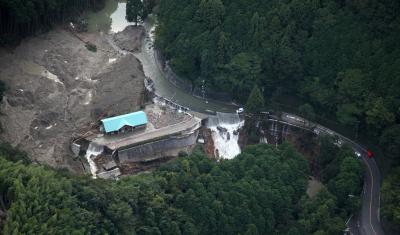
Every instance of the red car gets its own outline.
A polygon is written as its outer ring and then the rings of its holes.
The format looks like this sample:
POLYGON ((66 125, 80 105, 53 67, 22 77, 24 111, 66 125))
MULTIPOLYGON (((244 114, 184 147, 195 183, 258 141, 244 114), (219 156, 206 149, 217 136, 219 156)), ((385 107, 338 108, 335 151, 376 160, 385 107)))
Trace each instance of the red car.
POLYGON ((368 150, 367 153, 368 158, 372 158, 373 156, 373 154, 371 150, 368 150))

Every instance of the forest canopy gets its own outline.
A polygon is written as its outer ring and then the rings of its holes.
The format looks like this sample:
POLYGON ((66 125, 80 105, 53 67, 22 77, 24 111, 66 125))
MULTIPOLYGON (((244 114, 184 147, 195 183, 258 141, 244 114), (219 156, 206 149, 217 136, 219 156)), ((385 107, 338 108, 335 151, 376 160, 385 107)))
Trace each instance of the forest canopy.
POLYGON ((248 1, 240 0, 196 0, 192 1, 164 0, 160 2, 156 42, 157 46, 169 60, 175 72, 197 84, 204 79, 207 87, 229 92, 237 101, 245 103, 254 85, 259 86, 266 98, 294 96, 312 105, 318 114, 322 114, 326 117, 334 117, 344 125, 366 127, 377 137, 384 129, 399 122, 400 110, 400 2, 396 0, 361 1, 321 0, 308 1, 300 0, 283 1, 273 0, 269 1, 261 0, 248 1))
MULTIPOLYGON (((400 198, 396 197, 395 176, 398 182, 398 169, 391 172, 389 168, 400 165, 400 4, 398 0, 353 1, 337 0, 287 0, 255 0, 251 1, 237 0, 196 0, 190 1, 164 0, 160 2, 156 35, 156 44, 179 77, 190 80, 194 85, 200 85, 200 81, 206 80, 206 87, 231 93, 234 99, 242 104, 254 99, 253 87, 258 87, 265 99, 266 108, 271 108, 271 103, 280 107, 290 107, 288 111, 293 112, 293 106, 297 106, 297 113, 309 119, 343 125, 346 130, 353 130, 357 139, 359 133, 381 146, 384 157, 378 155, 382 174, 386 176, 382 191, 384 219, 397 225, 399 231, 400 225, 396 215, 400 198)), ((336 163, 327 164, 327 174, 337 170, 336 163)), ((260 112, 247 102, 248 111, 260 112)), ((330 190, 335 190, 332 183, 328 183, 330 190)))
MULTIPOLYGON (((349 164, 354 167, 361 163, 345 150, 337 160, 339 165, 336 172, 331 173, 333 178, 323 190, 311 199, 305 194, 309 173, 307 161, 290 146, 285 144, 277 148, 266 145, 251 146, 245 149, 242 154, 232 160, 224 160, 217 162, 209 159, 197 149, 191 156, 183 156, 165 165, 151 173, 123 178, 117 181, 94 180, 84 177, 72 176, 64 172, 56 172, 41 166, 25 165, 20 162, 12 162, 0 157, 0 218, 3 234, 165 234, 302 234, 306 235, 324 231, 324 234, 339 234, 345 227, 345 220, 353 210, 348 208, 346 189, 341 188, 342 183, 341 175, 349 174, 349 164), (324 219, 323 225, 316 223, 322 215, 324 219)), ((356 185, 363 175, 354 170, 356 185)))
POLYGON ((6 43, 18 43, 21 38, 31 35, 41 30, 48 30, 56 23, 72 19, 71 17, 80 13, 82 10, 90 8, 95 9, 101 9, 104 5, 104 0, 0 0, 0 45, 6 43))

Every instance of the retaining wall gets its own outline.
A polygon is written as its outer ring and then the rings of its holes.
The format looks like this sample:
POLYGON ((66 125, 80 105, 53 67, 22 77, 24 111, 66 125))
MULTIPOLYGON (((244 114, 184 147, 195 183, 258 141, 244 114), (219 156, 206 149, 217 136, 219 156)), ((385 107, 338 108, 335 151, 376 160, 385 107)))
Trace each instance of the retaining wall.
POLYGON ((118 158, 120 163, 142 162, 151 161, 159 158, 166 157, 164 154, 167 150, 180 149, 185 147, 189 147, 195 144, 198 136, 198 131, 195 132, 186 136, 178 137, 172 137, 165 139, 126 149, 118 151, 118 158))

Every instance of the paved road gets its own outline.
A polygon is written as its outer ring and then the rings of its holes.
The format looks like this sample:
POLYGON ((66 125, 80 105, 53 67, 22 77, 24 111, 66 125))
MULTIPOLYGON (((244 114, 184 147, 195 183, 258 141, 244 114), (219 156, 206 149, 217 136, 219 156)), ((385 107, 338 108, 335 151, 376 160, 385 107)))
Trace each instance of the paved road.
POLYGON ((351 233, 355 235, 383 235, 384 233, 380 221, 379 208, 380 210, 380 195, 381 177, 379 169, 374 158, 368 158, 366 149, 357 143, 345 137, 334 131, 315 123, 313 123, 298 116, 292 114, 282 113, 281 119, 287 124, 302 128, 307 128, 317 134, 325 134, 337 137, 339 145, 348 144, 352 146, 353 150, 359 152, 361 155, 361 159, 365 166, 366 170, 364 178, 364 185, 362 195, 362 207, 359 214, 351 218, 348 224, 351 233))
MULTIPOLYGON (((353 216, 349 223, 350 230, 355 234, 368 235, 382 235, 384 234, 379 221, 379 212, 380 200, 379 198, 381 178, 379 170, 374 159, 369 159, 366 155, 366 150, 358 144, 343 136, 329 129, 317 124, 304 119, 295 115, 289 114, 283 114, 281 118, 286 124, 295 126, 297 127, 311 130, 318 134, 322 133, 338 137, 343 142, 349 143, 354 149, 362 154, 361 158, 366 167, 366 173, 364 179, 364 191, 362 197, 363 203, 361 213, 357 216, 353 216)), ((157 65, 157 60, 154 55, 153 47, 144 43, 144 51, 149 53, 140 53, 136 55, 142 63, 147 76, 151 78, 154 81, 159 83, 158 89, 159 91, 169 90, 169 93, 161 94, 161 96, 168 97, 172 94, 176 94, 180 90, 171 85, 164 77, 162 70, 157 65), (155 74, 152 72, 158 72, 155 74), (151 50, 145 49, 150 48, 151 50)), ((190 94, 181 94, 184 98, 175 100, 181 105, 193 109, 204 106, 204 102, 202 101, 194 100, 190 94)), ((224 109, 212 107, 210 102, 208 109, 214 111, 224 111, 224 109)), ((148 41, 151 45, 154 42, 148 41)))
POLYGON ((362 196, 362 208, 360 214, 352 219, 354 221, 349 225, 350 230, 353 234, 370 235, 383 235, 384 233, 380 221, 379 217, 380 201, 380 194, 381 178, 379 170, 374 158, 368 158, 365 149, 359 149, 360 153, 362 153, 362 159, 366 167, 366 171, 364 179, 364 186, 362 196))

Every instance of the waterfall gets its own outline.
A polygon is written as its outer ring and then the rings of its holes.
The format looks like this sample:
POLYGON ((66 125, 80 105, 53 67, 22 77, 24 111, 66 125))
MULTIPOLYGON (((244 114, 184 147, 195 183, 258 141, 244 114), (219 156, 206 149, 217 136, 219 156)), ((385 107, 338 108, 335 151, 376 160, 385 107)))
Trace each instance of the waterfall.
POLYGON ((271 129, 270 127, 271 135, 276 137, 278 133, 278 123, 275 121, 274 120, 271 124, 271 129))
POLYGON ((215 116, 213 116, 209 117, 207 122, 208 124, 208 126, 217 126, 223 124, 237 124, 241 122, 239 115, 234 113, 225 113, 217 112, 215 116))
POLYGON ((244 123, 240 118, 238 114, 226 113, 221 113, 217 112, 217 115, 209 118, 207 122, 207 126, 212 132, 212 139, 213 137, 215 151, 218 151, 218 155, 222 158, 231 159, 235 157, 242 152, 238 144, 239 136, 239 129, 243 127, 244 123))
POLYGON ((90 167, 90 171, 93 177, 93 178, 97 178, 97 173, 96 175, 97 169, 97 167, 93 159, 92 158, 97 156, 101 154, 104 150, 104 147, 102 146, 97 145, 94 143, 90 143, 86 152, 86 154, 85 156, 88 162, 90 167))
POLYGON ((259 141, 260 144, 268 144, 268 140, 267 137, 261 137, 259 141))

